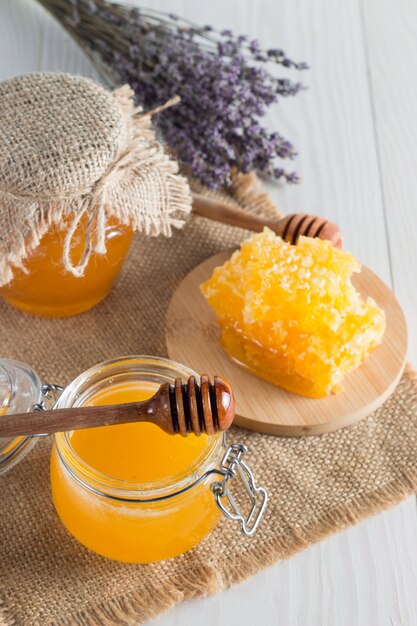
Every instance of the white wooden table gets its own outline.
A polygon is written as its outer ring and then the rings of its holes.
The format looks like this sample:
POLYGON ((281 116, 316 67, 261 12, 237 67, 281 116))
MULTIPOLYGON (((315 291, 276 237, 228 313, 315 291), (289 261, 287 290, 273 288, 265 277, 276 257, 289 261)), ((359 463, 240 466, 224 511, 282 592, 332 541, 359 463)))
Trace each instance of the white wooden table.
MULTIPOLYGON (((281 102, 268 122, 295 142, 300 154, 296 165, 303 178, 300 186, 270 189, 284 212, 302 211, 325 215, 341 225, 347 246, 394 288, 408 316, 410 335, 410 357, 417 365, 417 215, 415 206, 417 198, 417 0, 219 0, 199 1, 191 0, 140 0, 136 3, 173 11, 196 20, 258 37, 266 47, 283 47, 292 58, 308 61, 312 69, 302 76, 310 89, 296 98, 281 102)), ((220 596, 180 606, 152 622, 154 626, 221 625, 242 626, 265 625, 354 626, 417 625, 417 515, 415 498, 330 538, 286 562, 280 563, 220 596)), ((32 0, 0 0, 0 79, 35 70, 61 70, 95 76, 92 66, 57 24, 32 0)))

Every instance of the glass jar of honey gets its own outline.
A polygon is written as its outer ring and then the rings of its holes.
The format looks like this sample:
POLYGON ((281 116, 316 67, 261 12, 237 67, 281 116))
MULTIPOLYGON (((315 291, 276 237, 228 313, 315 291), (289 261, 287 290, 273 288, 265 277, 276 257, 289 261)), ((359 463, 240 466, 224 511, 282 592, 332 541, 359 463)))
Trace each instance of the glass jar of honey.
MULTIPOLYGON (((253 475, 243 460, 247 448, 240 444, 226 445, 225 434, 194 436, 169 435, 152 423, 136 422, 60 433, 55 435, 50 464, 52 497, 58 515, 68 531, 86 547, 105 557, 125 562, 146 563, 174 557, 194 547, 214 529, 222 513, 231 520, 238 522, 244 535, 254 534, 267 502, 266 490, 256 486, 253 475)), ((141 401, 150 398, 164 382, 173 383, 178 376, 185 380, 196 373, 186 366, 160 357, 144 356, 130 356, 110 360, 95 366, 80 375, 63 390, 55 405, 56 409, 92 405, 105 405, 141 401)), ((43 386, 44 393, 49 394, 53 386, 43 386)), ((42 408, 42 400, 36 407, 42 408)))
MULTIPOLYGON (((24 262, 24 267, 15 269, 12 281, 0 289, 0 295, 10 304, 28 313, 49 317, 65 317, 81 313, 90 309, 104 299, 109 292, 121 268, 130 246, 134 234, 131 228, 120 223, 113 218, 106 224, 104 241, 106 249, 104 254, 92 253, 82 275, 76 276, 64 268, 62 261, 67 228, 52 226, 42 238, 39 244, 24 262)), ((86 220, 82 220, 72 239, 71 246, 71 258, 75 266, 79 263, 86 247, 86 220)))
POLYGON ((127 84, 111 92, 90 79, 58 72, 48 73, 38 72, 14 77, 0 83, 0 294, 7 302, 31 314, 52 317, 70 316, 90 309, 107 295, 129 249, 133 231, 149 236, 170 235, 173 228, 181 227, 191 208, 191 195, 187 179, 178 173, 178 166, 157 139, 151 125, 152 110, 144 113, 136 106, 133 91, 127 84))

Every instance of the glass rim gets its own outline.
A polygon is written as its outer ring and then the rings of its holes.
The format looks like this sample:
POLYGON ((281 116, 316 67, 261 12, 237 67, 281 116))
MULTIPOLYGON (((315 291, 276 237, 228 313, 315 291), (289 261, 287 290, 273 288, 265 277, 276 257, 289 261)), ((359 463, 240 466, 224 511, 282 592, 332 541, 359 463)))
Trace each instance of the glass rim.
MULTIPOLYGON (((69 475, 87 489, 99 495, 121 501, 132 502, 164 500, 180 494, 202 481, 204 477, 210 475, 218 464, 225 442, 223 432, 207 438, 207 445, 190 465, 178 472, 157 480, 135 483, 110 476, 97 470, 84 461, 72 447, 68 432, 55 434, 55 445, 58 456, 69 475)), ((118 373, 125 374, 131 380, 141 380, 140 375, 155 376, 155 382, 172 382, 178 376, 186 377, 199 375, 190 368, 182 364, 163 357, 147 355, 128 355, 107 360, 93 366, 80 374, 66 387, 57 401, 54 408, 61 408, 81 405, 85 399, 86 392, 101 382, 113 380, 118 373)))

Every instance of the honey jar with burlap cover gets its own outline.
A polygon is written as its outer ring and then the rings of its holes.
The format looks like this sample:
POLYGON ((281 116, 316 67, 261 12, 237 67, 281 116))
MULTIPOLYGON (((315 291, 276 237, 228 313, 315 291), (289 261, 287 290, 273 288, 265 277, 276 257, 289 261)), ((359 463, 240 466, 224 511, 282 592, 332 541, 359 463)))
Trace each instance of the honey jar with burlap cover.
POLYGON ((187 181, 178 172, 178 166, 157 140, 150 123, 153 111, 145 113, 134 104, 132 91, 127 85, 111 92, 89 79, 61 73, 35 73, 15 77, 0 83, 0 294, 9 303, 29 313, 51 317, 72 315, 88 310, 106 296, 115 280, 130 246, 134 231, 149 235, 170 235, 172 227, 180 227, 191 206, 191 197, 187 181))

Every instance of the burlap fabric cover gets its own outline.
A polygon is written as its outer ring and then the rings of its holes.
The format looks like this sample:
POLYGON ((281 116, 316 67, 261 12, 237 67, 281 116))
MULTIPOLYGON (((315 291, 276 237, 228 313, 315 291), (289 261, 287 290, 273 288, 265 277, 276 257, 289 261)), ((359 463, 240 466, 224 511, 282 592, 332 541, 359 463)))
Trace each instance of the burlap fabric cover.
POLYGON ((181 226, 184 215, 190 211, 191 199, 186 179, 177 174, 178 167, 155 139, 150 123, 151 113, 144 114, 134 106, 132 89, 125 85, 112 93, 92 81, 82 77, 59 73, 36 73, 16 77, 0 83, 0 286, 12 280, 14 266, 23 267, 25 259, 51 224, 58 224, 68 229, 65 241, 63 265, 76 276, 82 275, 92 252, 105 253, 105 226, 107 217, 116 217, 119 221, 147 234, 171 234, 171 226, 181 226), (72 263, 70 251, 73 236, 83 216, 88 218, 88 236, 84 256, 76 266, 72 263))
MULTIPOLYGON (((69 535, 56 516, 50 498, 48 471, 50 441, 39 443, 25 460, 0 479, 1 506, 0 531, 0 624, 26 626, 72 625, 99 626, 138 624, 184 600, 217 592, 244 579, 278 560, 288 558, 313 542, 398 502, 417 489, 417 383, 412 374, 406 373, 392 398, 373 415, 352 428, 314 438, 286 439, 234 429, 229 439, 242 442, 250 448, 247 459, 259 483, 268 487, 270 498, 266 513, 257 533, 251 538, 242 537, 237 526, 224 519, 210 536, 192 551, 176 559, 152 565, 129 565, 113 562, 92 554, 69 535)), ((152 239, 139 236, 117 285, 106 300, 92 311, 75 318, 52 320, 32 318, 1 304, 1 345, 3 354, 31 363, 46 380, 67 383, 81 371, 102 360, 124 354, 149 353, 165 355, 164 320, 170 296, 185 274, 208 256, 237 244, 248 233, 194 217, 191 223, 168 239, 152 239)), ((251 205, 260 208, 259 196, 236 189, 242 202, 249 198, 251 205)))

